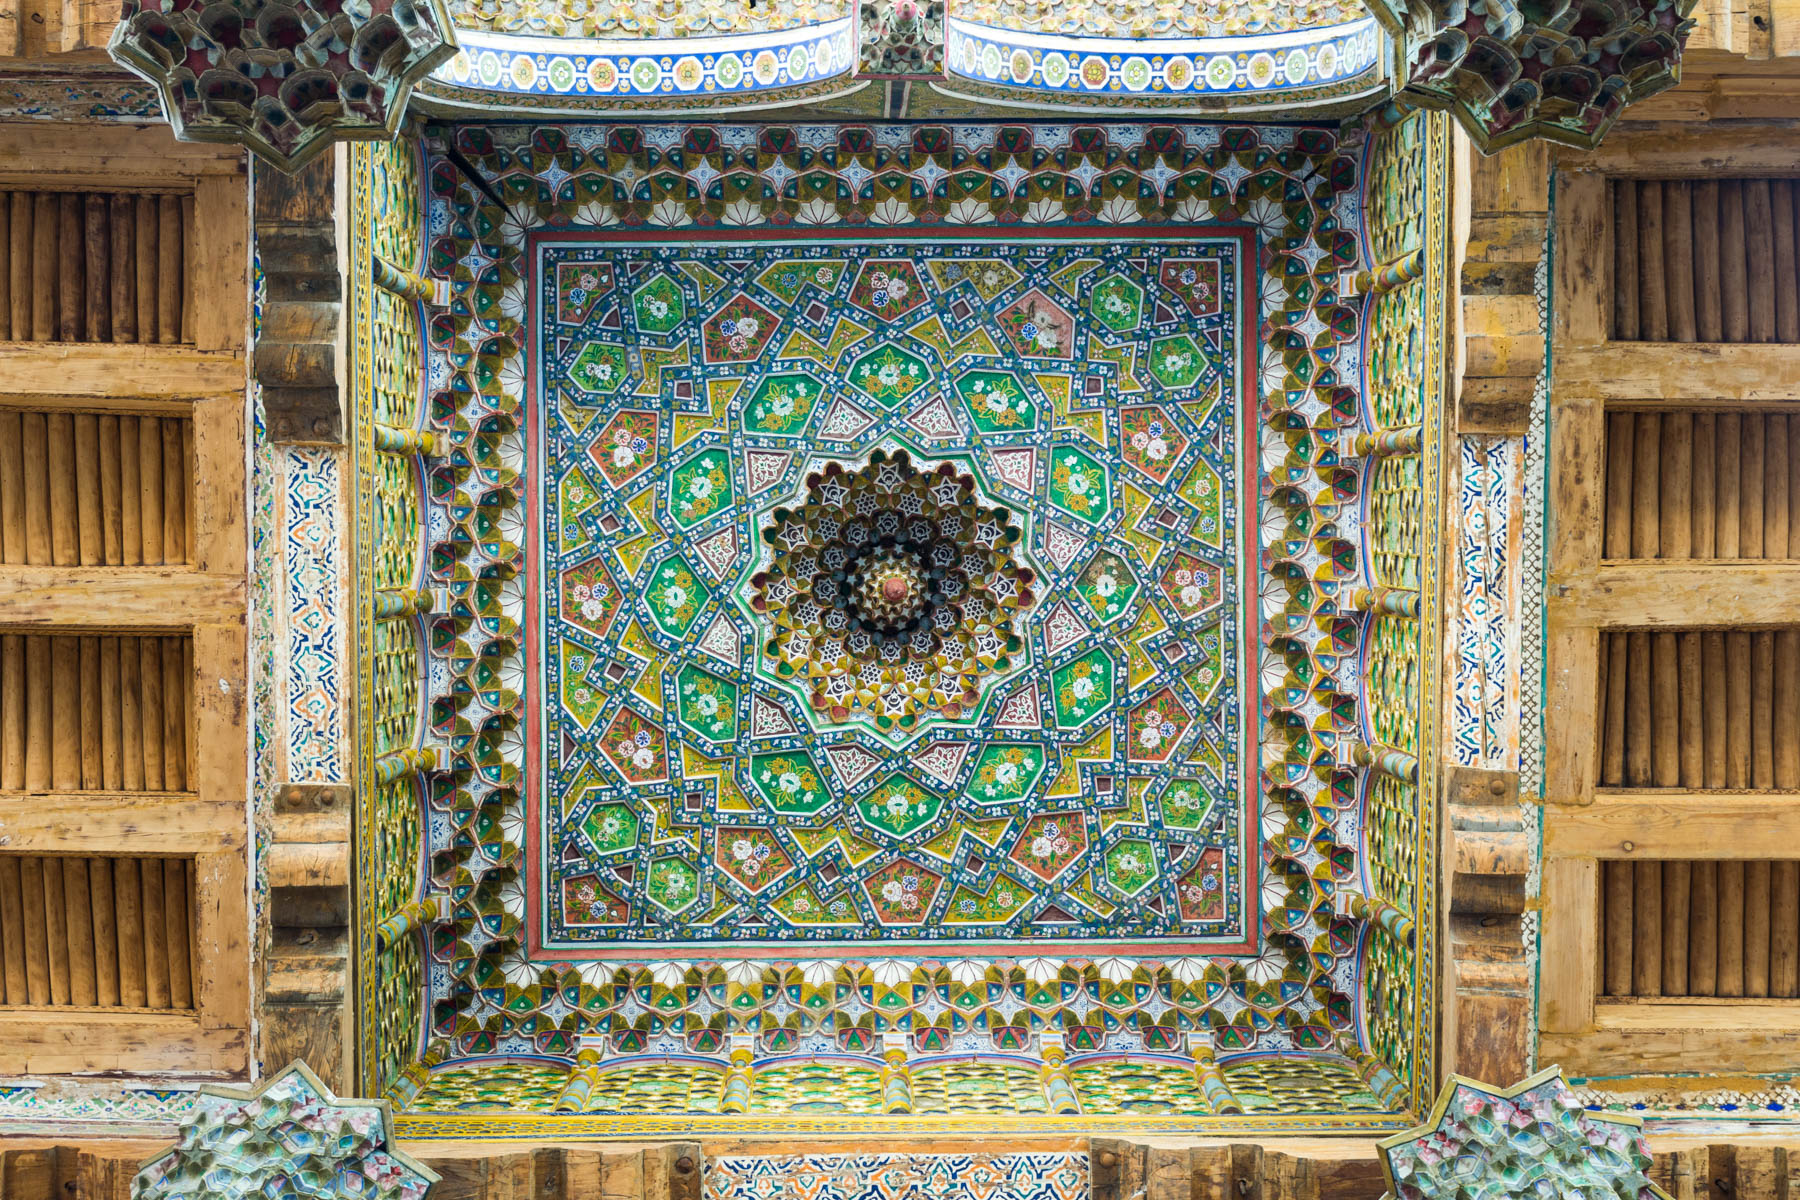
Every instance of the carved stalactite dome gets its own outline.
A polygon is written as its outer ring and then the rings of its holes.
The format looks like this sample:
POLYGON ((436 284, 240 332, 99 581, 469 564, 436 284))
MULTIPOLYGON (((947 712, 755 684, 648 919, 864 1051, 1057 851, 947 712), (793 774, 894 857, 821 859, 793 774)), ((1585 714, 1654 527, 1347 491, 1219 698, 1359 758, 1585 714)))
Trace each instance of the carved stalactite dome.
POLYGON ((1488 152, 1535 137, 1584 148, 1596 146, 1626 106, 1679 83, 1681 55, 1693 22, 1688 16, 1695 0, 1560 0, 1544 6, 1523 6, 1511 0, 1372 0, 1373 11, 1408 48, 1400 96, 1425 106, 1450 110, 1478 146, 1488 152))
POLYGON ((165 113, 179 138, 242 143, 284 170, 294 170, 339 140, 390 137, 399 127, 413 85, 457 50, 442 0, 275 0, 128 0, 107 49, 112 58, 159 88, 165 113))

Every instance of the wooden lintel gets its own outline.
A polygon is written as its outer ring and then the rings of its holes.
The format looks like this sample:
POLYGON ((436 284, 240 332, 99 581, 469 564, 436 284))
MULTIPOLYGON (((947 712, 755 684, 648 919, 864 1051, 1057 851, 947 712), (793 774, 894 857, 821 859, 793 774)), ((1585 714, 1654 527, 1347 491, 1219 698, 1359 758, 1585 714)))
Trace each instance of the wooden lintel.
POLYGON ((66 626, 128 629, 148 625, 165 627, 171 614, 199 623, 242 623, 247 603, 247 585, 242 576, 206 575, 184 567, 7 567, 0 570, 0 613, 8 626, 66 626))
POLYGON ((0 378, 9 394, 52 397, 195 398, 243 392, 247 373, 242 353, 234 351, 204 351, 181 345, 53 343, 6 343, 0 343, 0 378))

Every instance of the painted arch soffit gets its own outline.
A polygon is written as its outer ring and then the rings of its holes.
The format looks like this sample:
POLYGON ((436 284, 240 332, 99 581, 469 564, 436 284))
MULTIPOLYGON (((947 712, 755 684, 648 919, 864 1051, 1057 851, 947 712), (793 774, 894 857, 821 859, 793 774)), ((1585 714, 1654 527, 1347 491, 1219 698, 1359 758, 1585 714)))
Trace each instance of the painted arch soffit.
POLYGON ((1444 122, 1420 117, 1374 136, 1301 126, 549 125, 456 129, 456 153, 493 186, 484 194, 434 141, 417 167, 387 148, 361 152, 355 189, 374 247, 444 282, 449 303, 415 312, 358 280, 373 346, 412 332, 441 449, 420 489, 423 585, 449 593, 427 622, 431 770, 384 790, 362 825, 376 875, 394 881, 362 915, 369 1080, 432 1132, 473 1127, 485 1109, 592 1117, 613 1133, 750 1113, 842 1123, 859 1113, 948 1114, 958 1087, 986 1089, 983 1124, 1021 1128, 1064 1114, 1237 1127, 1398 1128, 1431 1077, 1435 834, 1416 763, 1432 760, 1436 552, 1430 542, 1442 347, 1444 122), (1357 268, 1417 255, 1434 266, 1380 299, 1344 294, 1357 268))
POLYGON ((1004 108, 1165 111, 1204 114, 1353 111, 1388 96, 1394 44, 1361 0, 1225 0, 1204 4, 992 0, 780 0, 749 5, 733 0, 684 4, 588 5, 569 0, 448 0, 459 49, 421 85, 422 108, 455 111, 712 113, 744 109, 826 104, 881 79, 921 81, 962 99, 1004 108))

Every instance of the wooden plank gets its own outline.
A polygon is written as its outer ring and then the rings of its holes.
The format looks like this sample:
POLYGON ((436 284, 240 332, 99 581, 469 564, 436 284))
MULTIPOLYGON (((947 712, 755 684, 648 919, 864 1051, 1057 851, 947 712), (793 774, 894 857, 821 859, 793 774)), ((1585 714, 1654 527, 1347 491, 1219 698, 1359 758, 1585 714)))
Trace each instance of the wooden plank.
POLYGON ((1583 400, 1626 401, 1639 405, 1677 404, 1685 408, 1800 399, 1800 377, 1793 372, 1800 363, 1800 346, 1777 344, 1762 345, 1645 343, 1610 343, 1602 350, 1557 344, 1558 389, 1583 400))
POLYGON ((201 350, 182 345, 100 344, 0 344, 0 378, 6 378, 8 390, 25 395, 170 399, 212 396, 244 388, 247 370, 241 353, 201 350))
POLYGON ((1719 929, 1718 944, 1717 995, 1723 997, 1740 997, 1745 995, 1746 978, 1745 965, 1745 864, 1736 858, 1717 861, 1719 929))
POLYGON ((1749 795, 1686 793, 1676 790, 1636 791, 1600 790, 1590 805, 1558 810, 1545 824, 1544 843, 1546 856, 1661 859, 1720 859, 1743 855, 1747 846, 1784 847, 1800 843, 1788 835, 1800 833, 1800 796, 1778 793, 1749 795))
POLYGON ((246 153, 236 146, 176 141, 166 125, 92 124, 83 126, 80 139, 47 155, 40 128, 33 122, 0 122, 0 185, 77 190, 116 188, 120 180, 128 177, 134 187, 189 189, 200 176, 244 174, 246 153))
POLYGON ((1688 863, 1690 879, 1688 970, 1688 994, 1698 996, 1708 996, 1716 994, 1718 916, 1716 862, 1702 860, 1688 863))
POLYGON ((26 560, 23 437, 22 417, 17 411, 0 411, 0 561, 10 566, 23 564, 26 560))
POLYGON ((1694 255, 1691 200, 1692 184, 1686 181, 1666 181, 1661 184, 1665 242, 1663 250, 1667 288, 1668 337, 1674 342, 1692 343, 1698 339, 1695 306, 1694 255))
POLYGON ((1611 305, 1609 285, 1612 251, 1610 234, 1608 185, 1604 175, 1580 170, 1564 170, 1557 175, 1556 240, 1559 250, 1554 261, 1556 302, 1553 306, 1554 336, 1558 348, 1576 346, 1600 346, 1605 342, 1611 305))
POLYGON ((184 565, 141 568, 106 568, 97 570, 29 567, 0 572, 0 610, 5 610, 8 626, 132 626, 179 616, 184 622, 227 623, 242 619, 247 601, 247 585, 242 577, 200 575, 184 565), (67 597, 78 592, 81 596, 80 610, 72 609, 67 597))
POLYGON ((1765 860, 1752 860, 1744 863, 1744 992, 1746 996, 1767 997, 1770 988, 1771 864, 1765 860))
POLYGON ((69 949, 71 1004, 93 1008, 98 1002, 95 954, 92 938, 92 919, 89 906, 91 894, 87 859, 77 856, 69 856, 62 859, 65 912, 65 932, 69 949))
POLYGON ((1770 995, 1781 998, 1800 997, 1800 861, 1785 859, 1771 864, 1770 967, 1770 995))
POLYGON ((142 922, 142 897, 140 859, 121 857, 113 861, 115 912, 115 927, 119 932, 119 969, 121 1000, 128 1007, 145 1007, 147 1002, 143 941, 137 934, 142 922))
MULTIPOLYGON (((1664 258, 1663 189, 1661 181, 1650 180, 1633 183, 1616 181, 1615 188, 1635 187, 1637 194, 1637 218, 1640 337, 1648 341, 1667 341, 1669 336, 1666 271, 1664 258)), ((1624 237, 1622 229, 1615 233, 1615 244, 1624 237)))
POLYGON ((1720 342, 1723 334, 1719 262, 1719 189, 1716 179, 1702 179, 1693 183, 1693 259, 1695 266, 1695 310, 1697 339, 1703 342, 1720 342))
MULTIPOLYGON (((1549 711, 1596 713, 1597 705, 1599 632, 1594 628, 1568 625, 1554 610, 1550 613, 1547 646, 1548 675, 1546 697, 1549 711)), ((1545 795, 1546 803, 1584 805, 1592 800, 1597 767, 1596 729, 1592 720, 1552 722, 1547 732, 1545 795)))
POLYGON ((1613 339, 1621 341, 1637 341, 1643 336, 1640 321, 1640 300, 1643 290, 1639 258, 1640 228, 1638 203, 1639 190, 1632 180, 1616 180, 1611 183, 1613 210, 1612 242, 1614 249, 1613 304, 1613 339))
MULTIPOLYGON (((1698 791, 1705 787, 1706 759, 1705 714, 1708 707, 1702 658, 1703 633, 1689 630, 1678 635, 1680 706, 1679 757, 1679 787, 1698 791)), ((1795 701, 1800 704, 1800 693, 1795 701)))
POLYGON ((244 855, 240 851, 196 855, 192 880, 194 934, 189 948, 194 955, 195 999, 204 1024, 211 1028, 241 1028, 248 1025, 250 1010, 249 947, 247 939, 250 929, 244 855))
POLYGON ((210 1027, 195 1013, 151 1014, 101 1011, 60 1013, 54 1022, 46 1022, 40 1012, 0 1013, 0 1071, 9 1074, 63 1074, 93 1072, 184 1075, 240 1073, 248 1068, 248 1036, 246 1028, 210 1027))
POLYGON ((1658 477, 1660 485, 1660 509, 1658 520, 1660 539, 1660 557, 1664 559, 1684 559, 1692 557, 1692 470, 1694 451, 1693 414, 1688 412, 1669 412, 1663 416, 1658 477))
POLYGON ((1540 1031, 1574 1034, 1592 1026, 1600 980, 1599 924, 1590 916, 1599 910, 1599 871, 1596 859, 1560 857, 1543 863, 1543 917, 1542 976, 1540 988, 1540 1031))
POLYGON ((247 574, 247 538, 244 526, 246 484, 244 451, 247 436, 245 402, 242 393, 202 401, 195 406, 192 425, 194 473, 193 485, 195 565, 201 571, 239 576, 247 574))
POLYGON ((121 1004, 118 963, 119 940, 117 935, 116 902, 113 889, 114 871, 111 858, 97 857, 89 860, 90 907, 92 935, 95 954, 97 1001, 101 1006, 116 1006, 121 1004))
POLYGON ((1603 883, 1602 937, 1604 965, 1603 981, 1605 994, 1611 996, 1634 995, 1634 956, 1638 943, 1636 908, 1635 863, 1625 860, 1609 860, 1601 864, 1603 883))
POLYGON ((138 341, 136 282, 136 240, 135 204, 129 195, 115 193, 109 199, 109 218, 111 258, 109 288, 111 340, 118 343, 130 343, 138 341))
POLYGON ((1656 693, 1652 661, 1650 633, 1635 630, 1620 635, 1626 640, 1627 694, 1625 737, 1625 784, 1630 787, 1653 786, 1655 772, 1653 756, 1654 736, 1654 704, 1656 693))
POLYGON ((1606 1076, 1617 1075, 1679 1074, 1692 1071, 1694 1062, 1705 1062, 1710 1072, 1760 1073, 1791 1069, 1800 1064, 1800 1005, 1777 1000, 1754 1006, 1663 1002, 1655 1004, 1603 1004, 1598 1006, 1594 1031, 1573 1037, 1558 1031, 1546 1031, 1538 1051, 1543 1060, 1560 1062, 1570 1074, 1606 1076))
POLYGON ((1634 447, 1631 547, 1631 557, 1635 559, 1655 559, 1661 555, 1659 493, 1661 489, 1660 468, 1662 461, 1662 416, 1655 412, 1641 412, 1637 414, 1634 447))
POLYGON ((1792 588, 1800 581, 1800 563, 1675 563, 1601 566, 1585 581, 1567 583, 1556 607, 1558 619, 1572 626, 1610 626, 1627 624, 1648 629, 1696 626, 1766 626, 1793 620, 1792 588))
POLYGON ((1652 773, 1655 784, 1660 787, 1678 787, 1681 781, 1680 760, 1682 711, 1694 703, 1683 697, 1680 684, 1679 647, 1676 635, 1670 632, 1658 632, 1648 635, 1651 645, 1652 743, 1651 747, 1652 773))
POLYGON ((9 633, 0 636, 0 789, 23 790, 26 785, 27 723, 26 648, 22 635, 9 633))
POLYGON ((1661 989, 1664 996, 1680 996, 1689 994, 1688 954, 1690 945, 1691 863, 1684 861, 1668 861, 1661 864, 1661 989))
POLYGON ((1574 399, 1559 406, 1553 432, 1551 472, 1551 527, 1549 535, 1549 569, 1553 577, 1566 578, 1590 570, 1602 555, 1606 481, 1605 474, 1605 415, 1598 405, 1574 399))
POLYGON ((60 856, 50 855, 44 857, 40 866, 44 898, 45 937, 48 955, 51 1003, 60 1006, 71 1004, 69 950, 66 923, 66 904, 64 896, 63 860, 60 856))
POLYGON ((241 799, 235 809, 228 803, 163 792, 91 797, 81 793, 50 793, 28 795, 0 794, 0 834, 9 838, 6 848, 23 853, 63 852, 71 847, 126 846, 141 854, 183 856, 199 853, 221 853, 242 848, 246 840, 246 823, 241 799))
POLYGON ((195 238, 191 267, 194 294, 207 297, 194 314, 192 339, 200 350, 241 351, 245 347, 249 314, 248 298, 250 269, 248 191, 245 179, 229 176, 213 176, 199 180, 194 196, 194 221, 207 232, 205 238, 195 238))
POLYGON ((1750 341, 1751 321, 1749 310, 1749 280, 1746 256, 1746 200, 1743 180, 1727 179, 1720 184, 1720 246, 1723 337, 1726 342, 1741 343, 1750 341))
POLYGON ((0 855, 0 953, 3 957, 4 994, 7 1005, 28 1004, 24 902, 21 887, 21 856, 14 854, 0 855))
POLYGON ((1771 251, 1774 244, 1774 235, 1770 181, 1765 178, 1752 178, 1743 182, 1745 234, 1746 245, 1751 251, 1747 256, 1749 341, 1767 344, 1775 340, 1776 324, 1775 272, 1771 251))
POLYGON ((72 566, 78 564, 78 519, 74 464, 74 419, 72 414, 52 412, 47 417, 47 476, 49 483, 49 506, 52 564, 72 566))

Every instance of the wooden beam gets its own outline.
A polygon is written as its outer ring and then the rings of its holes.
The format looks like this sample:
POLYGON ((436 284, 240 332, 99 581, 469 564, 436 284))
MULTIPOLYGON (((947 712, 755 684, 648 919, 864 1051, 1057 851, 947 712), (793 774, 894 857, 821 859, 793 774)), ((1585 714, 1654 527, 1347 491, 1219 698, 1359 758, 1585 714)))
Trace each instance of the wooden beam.
POLYGON ((1542 930, 1539 1016, 1540 1034, 1582 1032, 1592 1026, 1599 987, 1599 872, 1596 860, 1563 858, 1545 862, 1542 869, 1542 930))
POLYGON ((242 576, 207 576, 185 567, 132 567, 88 568, 10 567, 0 575, 0 611, 7 626, 46 627, 166 628, 171 617, 205 623, 242 622, 247 604, 247 585, 242 576))
POLYGON ((207 1028, 198 1016, 186 1014, 150 1014, 116 1011, 16 1010, 0 1009, 0 1074, 70 1074, 103 1073, 238 1076, 247 1070, 248 1035, 245 1029, 207 1028))
POLYGON ((1771 626, 1800 620, 1800 563, 1782 562, 1694 564, 1694 560, 1672 560, 1666 563, 1601 566, 1589 578, 1564 581, 1551 574, 1557 623, 1570 628, 1650 628, 1771 626))
POLYGON ((243 391, 247 371, 242 354, 232 351, 205 351, 177 344, 46 344, 0 343, 0 384, 9 393, 23 396, 143 399, 148 398, 199 398, 243 391))
POLYGON ((1772 856, 1800 841, 1800 793, 1703 793, 1671 789, 1651 791, 1597 791, 1591 805, 1547 811, 1544 829, 1544 852, 1547 858, 1741 859, 1759 847, 1772 856))
POLYGON ((1753 1001, 1723 1004, 1711 999, 1707 1003, 1655 1002, 1610 1002, 1597 1005, 1593 1030, 1577 1035, 1545 1029, 1539 1044, 1540 1061, 1561 1063, 1570 1075, 1641 1075, 1668 1072, 1693 1072, 1700 1063, 1708 1074, 1735 1071, 1766 1073, 1800 1068, 1800 1005, 1790 1001, 1753 1001))
POLYGON ((1737 405, 1744 403, 1800 400, 1800 344, 1611 342, 1590 346, 1558 343, 1556 354, 1556 383, 1559 393, 1609 401, 1628 401, 1635 405, 1679 404, 1683 407, 1737 405))
POLYGON ((234 804, 199 798, 190 793, 0 792, 0 834, 8 851, 27 853, 126 851, 137 854, 175 856, 197 853, 241 852, 247 843, 247 822, 241 798, 234 804))
POLYGON ((40 121, 0 121, 0 184, 46 190, 113 189, 126 180, 135 188, 186 188, 203 176, 242 175, 246 169, 246 152, 238 146, 177 141, 166 124, 144 125, 84 124, 79 137, 46 140, 44 123, 40 121))

